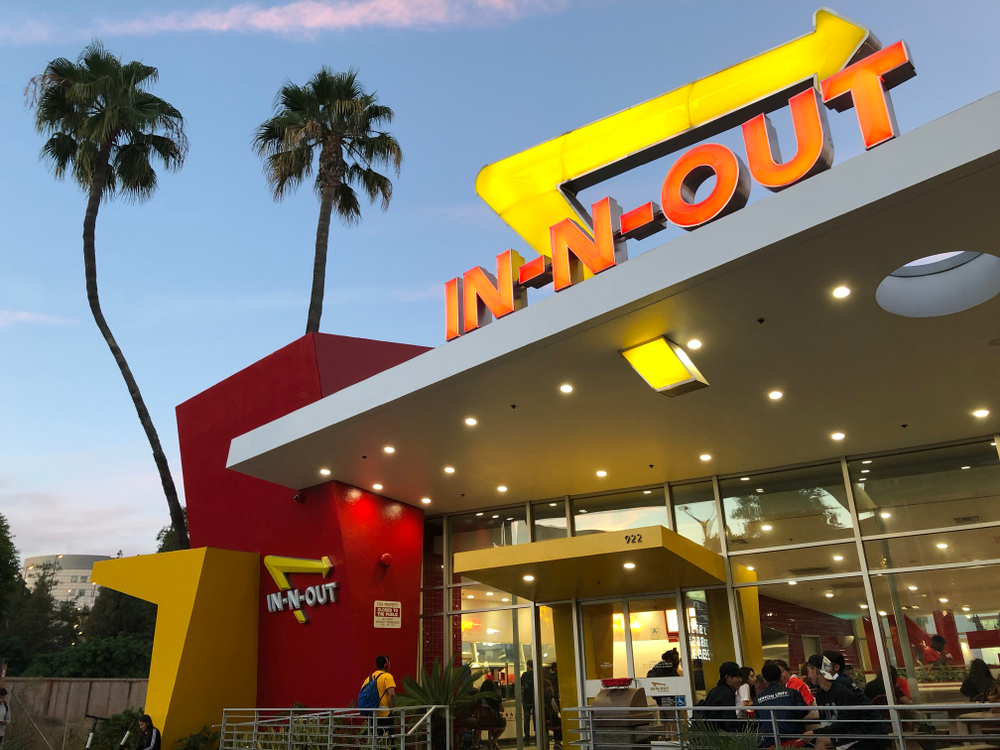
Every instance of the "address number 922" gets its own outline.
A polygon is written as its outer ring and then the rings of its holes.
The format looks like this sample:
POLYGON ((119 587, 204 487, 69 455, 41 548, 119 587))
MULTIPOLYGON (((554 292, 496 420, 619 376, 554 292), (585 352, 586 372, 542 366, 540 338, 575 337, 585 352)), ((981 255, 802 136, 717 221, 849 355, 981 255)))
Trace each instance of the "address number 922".
POLYGON ((626 534, 624 536, 626 544, 636 544, 642 542, 642 534, 626 534))

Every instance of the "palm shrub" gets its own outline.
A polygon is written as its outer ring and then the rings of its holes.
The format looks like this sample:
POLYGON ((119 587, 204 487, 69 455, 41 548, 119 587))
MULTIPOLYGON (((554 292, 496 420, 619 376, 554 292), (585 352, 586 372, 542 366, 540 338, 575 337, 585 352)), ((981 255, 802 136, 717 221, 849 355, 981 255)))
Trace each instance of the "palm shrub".
POLYGON ((704 720, 696 720, 689 722, 682 722, 681 745, 685 750, 759 750, 761 736, 753 725, 749 723, 739 732, 730 732, 722 731, 712 723, 704 720))
POLYGON ((253 138, 253 148, 264 161, 264 173, 275 201, 281 200, 315 172, 314 187, 321 203, 316 235, 312 285, 306 328, 306 334, 318 331, 322 312, 331 217, 334 210, 343 223, 350 226, 361 220, 361 205, 355 187, 359 188, 372 204, 378 200, 383 211, 388 209, 393 187, 389 178, 376 169, 380 167, 393 168, 398 178, 403 155, 396 138, 379 127, 391 123, 395 113, 388 107, 380 104, 375 93, 367 93, 358 79, 358 70, 337 73, 325 66, 304 85, 300 86, 289 81, 280 88, 275 100, 273 116, 258 127, 253 138))
MULTIPOLYGON (((121 372, 153 454, 180 548, 190 547, 185 519, 170 469, 156 430, 132 372, 104 316, 98 291, 95 237, 99 206, 117 196, 132 202, 145 202, 157 188, 156 160, 169 172, 181 169, 187 149, 183 117, 173 105, 147 91, 158 79, 158 69, 137 61, 124 63, 95 40, 82 51, 76 62, 63 58, 54 59, 29 84, 29 103, 34 107, 36 131, 48 136, 40 156, 50 163, 55 177, 61 179, 69 175, 88 195, 83 225, 83 249, 87 299, 95 321, 121 372)), ((136 246, 141 249, 143 238, 137 237, 136 246)))
MULTIPOLYGON (((449 706, 452 726, 461 711, 470 711, 475 703, 475 696, 472 691, 476 681, 483 675, 483 671, 471 671, 467 665, 442 664, 440 660, 435 660, 430 671, 424 667, 419 681, 408 675, 402 681, 401 694, 397 696, 396 705, 401 707, 410 706, 449 706)), ((438 710, 431 716, 432 750, 440 750, 446 747, 446 732, 452 731, 452 727, 447 726, 444 711, 438 710)))

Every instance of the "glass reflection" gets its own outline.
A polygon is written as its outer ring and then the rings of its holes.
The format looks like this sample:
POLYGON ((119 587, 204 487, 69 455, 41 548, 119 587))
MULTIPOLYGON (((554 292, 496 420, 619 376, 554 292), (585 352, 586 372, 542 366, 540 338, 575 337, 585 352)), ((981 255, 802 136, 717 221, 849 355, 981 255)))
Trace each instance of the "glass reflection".
POLYGON ((664 490, 662 486, 600 496, 572 499, 572 508, 576 535, 580 535, 652 526, 667 526, 668 522, 664 490))
POLYGON ((713 486, 711 481, 694 483, 670 487, 675 527, 676 531, 682 536, 716 552, 721 553, 721 545, 719 537, 719 527, 713 486))
POLYGON ((532 504, 532 514, 534 526, 534 541, 540 541, 556 538, 563 538, 568 536, 567 520, 564 499, 560 498, 556 500, 550 500, 538 503, 532 504))

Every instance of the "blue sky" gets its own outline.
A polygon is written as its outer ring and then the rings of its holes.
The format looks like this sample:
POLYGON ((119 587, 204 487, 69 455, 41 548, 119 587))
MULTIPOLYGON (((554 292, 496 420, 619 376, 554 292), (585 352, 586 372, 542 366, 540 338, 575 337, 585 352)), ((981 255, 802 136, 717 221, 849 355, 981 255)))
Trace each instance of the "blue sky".
MULTIPOLYGON (((435 346, 443 343, 442 282, 510 247, 534 257, 474 193, 475 174, 487 163, 726 67, 810 31, 815 2, 688 2, 663 0, 340 0, 336 2, 95 2, 6 3, 0 7, 0 398, 0 510, 11 522, 22 554, 148 552, 168 515, 148 448, 117 369, 90 316, 84 296, 81 235, 85 196, 72 184, 56 182, 37 157, 41 143, 24 102, 25 85, 52 57, 74 57, 94 35, 126 59, 141 59, 161 70, 156 91, 184 113, 192 149, 181 173, 161 176, 159 193, 144 206, 115 203, 102 207, 96 235, 103 308, 143 390, 179 484, 181 480, 174 406, 301 335, 304 330, 318 202, 309 188, 275 205, 249 145, 253 128, 269 115, 275 91, 287 79, 302 83, 322 65, 360 68, 361 80, 397 113, 392 126, 406 157, 389 212, 368 207, 358 228, 333 227, 322 331, 435 346)), ((892 92, 897 117, 903 133, 1000 89, 999 3, 841 2, 831 8, 868 27, 885 43, 907 40, 919 75, 892 92)), ((611 194, 627 209, 656 197, 668 163, 660 161, 586 192, 585 201, 611 194)), ((862 151, 854 113, 830 113, 838 164, 862 151)), ((667 232, 629 249, 634 254, 670 238, 667 232)), ((742 151, 733 133, 720 140, 742 151)))

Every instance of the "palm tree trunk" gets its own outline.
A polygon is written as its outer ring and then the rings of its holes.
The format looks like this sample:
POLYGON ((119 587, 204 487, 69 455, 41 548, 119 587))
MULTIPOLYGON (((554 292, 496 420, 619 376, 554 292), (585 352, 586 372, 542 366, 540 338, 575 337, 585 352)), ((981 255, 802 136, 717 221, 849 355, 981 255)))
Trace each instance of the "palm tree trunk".
POLYGON ((322 193, 316 238, 312 286, 306 330, 306 334, 318 332, 322 313, 324 296, 329 234, 335 190, 325 186, 322 193))
POLYGON ((98 291, 95 240, 96 220, 109 166, 110 147, 109 143, 102 145, 90 187, 83 234, 86 287, 89 305, 95 321, 111 352, 127 385, 141 424, 149 442, 167 501, 173 526, 181 549, 191 548, 184 515, 166 457, 151 418, 129 366, 108 325, 101 310, 98 291))

